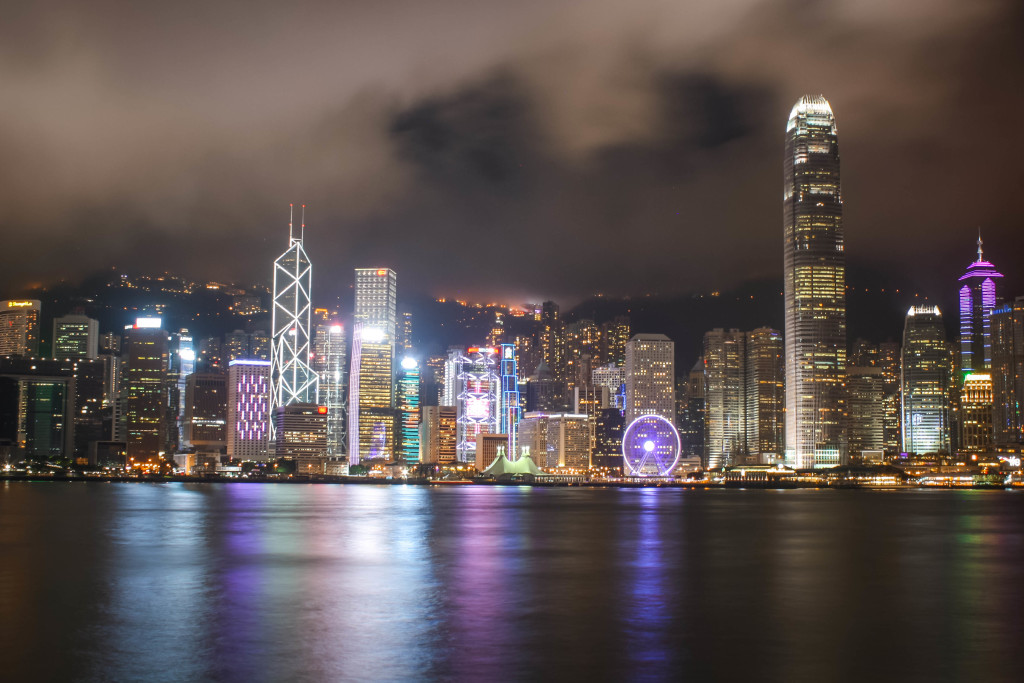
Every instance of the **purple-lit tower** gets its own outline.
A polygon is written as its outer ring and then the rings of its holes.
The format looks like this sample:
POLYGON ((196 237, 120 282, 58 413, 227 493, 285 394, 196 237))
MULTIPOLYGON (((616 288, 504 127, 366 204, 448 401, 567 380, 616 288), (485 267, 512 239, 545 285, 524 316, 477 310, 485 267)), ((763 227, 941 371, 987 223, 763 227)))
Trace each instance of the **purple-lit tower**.
POLYGON ((227 454, 231 459, 252 460, 267 460, 269 452, 269 406, 271 394, 271 362, 262 360, 237 359, 230 362, 228 370, 228 393, 227 454))
POLYGON ((962 285, 959 292, 961 369, 964 374, 985 372, 991 369, 992 350, 990 320, 991 314, 997 304, 996 279, 1004 277, 992 264, 983 258, 982 240, 979 233, 978 242, 978 259, 968 267, 966 273, 958 279, 962 285))

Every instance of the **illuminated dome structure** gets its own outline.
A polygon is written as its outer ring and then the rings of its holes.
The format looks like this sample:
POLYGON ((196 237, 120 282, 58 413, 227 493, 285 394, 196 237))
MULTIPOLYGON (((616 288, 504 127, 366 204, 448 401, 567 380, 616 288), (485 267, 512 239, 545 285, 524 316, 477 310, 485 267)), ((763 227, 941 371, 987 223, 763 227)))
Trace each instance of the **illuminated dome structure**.
POLYGON ((626 429, 623 436, 622 446, 625 473, 629 476, 656 476, 665 477, 670 476, 679 459, 681 448, 680 437, 674 425, 664 417, 657 415, 644 415, 635 419, 626 429))

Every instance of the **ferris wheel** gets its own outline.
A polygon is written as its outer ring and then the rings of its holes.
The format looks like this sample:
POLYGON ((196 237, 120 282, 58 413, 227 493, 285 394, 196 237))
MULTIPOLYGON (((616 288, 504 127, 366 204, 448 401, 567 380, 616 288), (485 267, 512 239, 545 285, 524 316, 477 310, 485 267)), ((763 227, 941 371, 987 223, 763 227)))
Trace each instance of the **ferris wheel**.
POLYGON ((670 421, 659 415, 644 415, 637 418, 628 426, 623 435, 622 448, 626 475, 634 476, 670 476, 679 459, 681 448, 681 441, 677 430, 670 421))

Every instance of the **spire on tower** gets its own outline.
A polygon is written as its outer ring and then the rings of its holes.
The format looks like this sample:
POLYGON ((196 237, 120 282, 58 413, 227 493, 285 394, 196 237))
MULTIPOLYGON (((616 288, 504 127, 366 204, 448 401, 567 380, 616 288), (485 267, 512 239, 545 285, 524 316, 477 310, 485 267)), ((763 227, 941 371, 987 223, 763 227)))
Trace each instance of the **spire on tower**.
POLYGON ((291 241, 293 237, 293 222, 294 206, 291 202, 289 205, 290 209, 289 224, 289 240, 291 241))
POLYGON ((306 205, 302 203, 301 220, 301 225, 300 240, 304 240, 305 218, 305 213, 306 205))
POLYGON ((978 229, 978 238, 977 242, 978 248, 978 262, 983 261, 983 244, 980 227, 978 229))

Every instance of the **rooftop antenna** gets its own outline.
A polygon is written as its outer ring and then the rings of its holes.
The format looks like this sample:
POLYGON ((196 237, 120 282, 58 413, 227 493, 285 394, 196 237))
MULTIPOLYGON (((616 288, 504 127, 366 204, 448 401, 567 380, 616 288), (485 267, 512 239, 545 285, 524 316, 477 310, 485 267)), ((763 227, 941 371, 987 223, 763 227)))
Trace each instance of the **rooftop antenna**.
POLYGON ((979 262, 983 261, 983 245, 980 226, 979 225, 978 232, 978 238, 977 242, 978 248, 978 260, 979 262))
MULTIPOLYGON (((302 205, 301 220, 301 227, 300 240, 304 239, 305 220, 304 218, 306 206, 305 204, 302 205)), ((980 228, 979 233, 980 235, 980 228)))
POLYGON ((293 215, 294 211, 293 210, 294 206, 291 202, 289 205, 290 209, 289 224, 289 233, 290 243, 293 238, 293 215))

